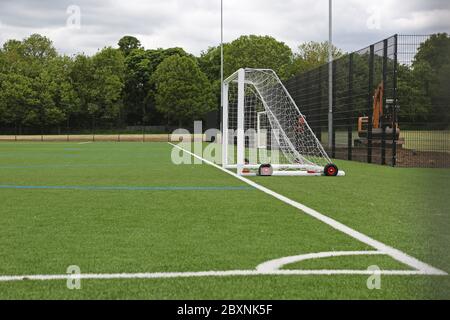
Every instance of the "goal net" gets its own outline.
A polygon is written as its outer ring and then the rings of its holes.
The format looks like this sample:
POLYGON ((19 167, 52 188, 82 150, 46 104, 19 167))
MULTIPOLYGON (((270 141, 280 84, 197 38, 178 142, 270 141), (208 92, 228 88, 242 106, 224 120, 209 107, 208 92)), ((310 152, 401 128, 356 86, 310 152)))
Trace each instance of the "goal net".
MULTIPOLYGON (((224 168, 235 169, 239 175, 254 175, 262 165, 271 165, 274 175, 337 175, 338 169, 331 161, 324 149, 309 126, 305 117, 301 112, 274 71, 267 69, 240 69, 224 81, 223 95, 222 150, 222 160, 224 168)), ((338 175, 343 175, 342 171, 338 175)))

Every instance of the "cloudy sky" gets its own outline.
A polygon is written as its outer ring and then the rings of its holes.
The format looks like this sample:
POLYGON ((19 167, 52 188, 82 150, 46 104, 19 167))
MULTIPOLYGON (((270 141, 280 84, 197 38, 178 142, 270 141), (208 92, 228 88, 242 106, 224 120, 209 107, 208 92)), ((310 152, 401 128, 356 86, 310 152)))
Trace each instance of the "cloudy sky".
MULTIPOLYGON (((180 46, 192 53, 198 54, 210 46, 217 45, 220 40, 220 0, 38 0, 0 0, 0 44, 11 38, 21 39, 33 33, 39 33, 52 39, 59 52, 69 54, 84 52, 90 54, 105 46, 114 46, 123 35, 133 35, 140 39, 145 48, 169 47, 180 46)), ((450 0, 378 0, 374 1, 358 0, 334 0, 334 40, 336 45, 346 51, 355 50, 396 33, 405 34, 426 34, 434 32, 450 32, 450 0)), ((302 42, 311 40, 318 41, 326 41, 328 36, 328 0, 224 0, 225 18, 225 41, 230 41, 244 34, 270 35, 286 43, 294 49, 302 42)))

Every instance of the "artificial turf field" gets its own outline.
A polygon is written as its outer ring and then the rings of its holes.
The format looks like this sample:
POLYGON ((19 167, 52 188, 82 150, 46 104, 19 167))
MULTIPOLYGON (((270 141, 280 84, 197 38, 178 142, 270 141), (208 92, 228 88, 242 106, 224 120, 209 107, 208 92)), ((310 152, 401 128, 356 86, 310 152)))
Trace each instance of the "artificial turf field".
MULTIPOLYGON (((83 274, 151 273, 250 270, 269 260, 302 254, 335 251, 365 251, 374 249, 209 165, 173 165, 170 157, 172 146, 166 143, 0 143, 0 276, 65 274, 68 266, 77 264, 83 274)), ((450 197, 448 186, 450 170, 430 169, 403 169, 341 161, 336 161, 348 174, 341 178, 311 177, 258 177, 251 180, 320 212, 352 228, 446 272, 450 272, 450 197)), ((241 276, 140 279, 82 279, 80 290, 68 290, 65 280, 46 280, 0 281, 0 299, 128 299, 406 299, 450 299, 450 276, 408 275, 382 275, 380 290, 369 290, 366 284, 368 275, 243 275, 241 276)), ((282 267, 289 270, 332 269, 365 269, 376 264, 383 270, 407 270, 412 269, 388 256, 375 255, 326 258, 304 261, 282 267)))

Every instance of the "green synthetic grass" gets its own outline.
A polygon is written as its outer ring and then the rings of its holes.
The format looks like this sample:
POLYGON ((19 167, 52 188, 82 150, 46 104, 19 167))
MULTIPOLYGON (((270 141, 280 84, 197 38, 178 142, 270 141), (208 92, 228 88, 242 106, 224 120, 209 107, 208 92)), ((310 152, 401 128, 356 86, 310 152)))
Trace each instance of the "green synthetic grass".
POLYGON ((413 149, 419 151, 450 152, 450 130, 432 131, 425 131, 403 130, 400 137, 405 139, 405 143, 404 148, 409 149, 413 149))
MULTIPOLYGON (((405 130, 401 129, 400 138, 406 140, 402 148, 425 152, 429 151, 436 152, 449 152, 450 148, 450 130, 435 130, 431 131, 421 130, 405 130)), ((348 132, 338 130, 335 134, 336 145, 346 146, 348 142, 348 132)), ((322 137, 321 141, 324 146, 328 145, 328 136, 326 132, 322 132, 322 137)), ((359 139, 358 132, 353 130, 352 135, 352 141, 359 139)))
MULTIPOLYGON (((166 143, 95 143, 82 145, 74 143, 1 143, 0 148, 0 222, 0 275, 45 274, 64 274, 69 265, 78 265, 83 273, 116 273, 226 270, 251 269, 268 260, 294 255, 325 251, 368 250, 372 249, 330 227, 210 166, 204 165, 173 165, 170 160, 171 146, 166 143), (130 188, 121 190, 47 189, 11 189, 7 186, 110 187, 130 188), (134 190, 135 187, 157 187, 163 190, 134 190), (223 187, 244 187, 236 190, 219 189, 223 187), (171 187, 188 187, 192 190, 175 189, 171 187)), ((348 173, 347 177, 333 179, 322 177, 307 178, 291 177, 253 178, 259 183, 303 203, 364 233, 446 271, 450 271, 448 193, 449 170, 396 169, 348 162, 338 162, 348 173)), ((383 276, 381 290, 367 290, 365 276, 252 276, 252 277, 134 280, 82 280, 82 290, 68 290, 65 281, 46 281, 0 282, 0 299, 19 298, 109 298, 239 299, 274 298, 450 298, 448 277, 410 276, 383 276)), ((307 261, 286 267, 290 269, 364 269, 375 264, 385 269, 410 269, 385 256, 331 258, 307 261)))

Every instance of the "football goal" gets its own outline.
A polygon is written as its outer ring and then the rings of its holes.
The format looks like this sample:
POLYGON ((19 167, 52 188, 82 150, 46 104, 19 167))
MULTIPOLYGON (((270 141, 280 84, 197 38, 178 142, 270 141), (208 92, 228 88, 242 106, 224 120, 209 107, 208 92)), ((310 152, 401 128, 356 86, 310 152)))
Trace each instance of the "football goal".
POLYGON ((222 165, 228 169, 236 169, 239 175, 283 175, 311 176, 323 175, 330 176, 345 175, 331 161, 321 144, 308 124, 306 119, 274 71, 269 69, 247 69, 238 70, 224 81, 223 92, 222 139, 222 165))

